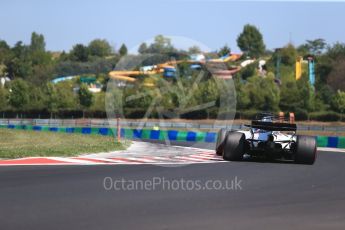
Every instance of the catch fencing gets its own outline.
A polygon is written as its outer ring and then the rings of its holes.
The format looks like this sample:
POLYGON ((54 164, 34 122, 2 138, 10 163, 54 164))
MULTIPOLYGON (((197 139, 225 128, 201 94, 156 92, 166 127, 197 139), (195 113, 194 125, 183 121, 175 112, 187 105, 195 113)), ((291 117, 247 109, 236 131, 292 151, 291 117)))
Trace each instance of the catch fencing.
MULTIPOLYGON (((97 119, 0 119, 0 125, 25 125, 36 126, 59 127, 91 127, 112 128, 117 127, 117 120, 97 119)), ((155 121, 148 121, 144 122, 140 121, 133 121, 127 120, 125 121, 120 121, 120 126, 125 128, 142 129, 153 129, 157 128, 164 129, 192 130, 194 129, 199 130, 209 130, 216 131, 222 128, 233 129, 235 130, 244 128, 244 124, 234 124, 230 125, 215 123, 213 124, 193 122, 185 122, 165 121, 161 122, 155 121)), ((335 126, 313 125, 296 124, 299 131, 305 131, 345 132, 345 126, 335 126)))

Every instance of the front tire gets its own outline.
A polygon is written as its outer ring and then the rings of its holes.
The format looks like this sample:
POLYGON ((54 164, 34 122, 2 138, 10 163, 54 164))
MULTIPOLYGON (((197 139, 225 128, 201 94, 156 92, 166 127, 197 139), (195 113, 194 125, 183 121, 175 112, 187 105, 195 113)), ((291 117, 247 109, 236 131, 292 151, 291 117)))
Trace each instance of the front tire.
POLYGON ((295 162, 299 164, 306 164, 313 165, 316 159, 316 154, 317 150, 316 145, 316 139, 315 137, 299 135, 300 136, 297 136, 296 146, 295 155, 295 162))
POLYGON ((223 159, 229 161, 239 161, 243 159, 244 152, 245 148, 245 136, 243 133, 237 132, 231 132, 226 136, 225 141, 223 155, 223 159))
POLYGON ((215 148, 216 152, 216 155, 221 156, 223 155, 224 148, 226 135, 228 134, 228 130, 224 129, 220 129, 220 130, 217 135, 216 150, 215 148))

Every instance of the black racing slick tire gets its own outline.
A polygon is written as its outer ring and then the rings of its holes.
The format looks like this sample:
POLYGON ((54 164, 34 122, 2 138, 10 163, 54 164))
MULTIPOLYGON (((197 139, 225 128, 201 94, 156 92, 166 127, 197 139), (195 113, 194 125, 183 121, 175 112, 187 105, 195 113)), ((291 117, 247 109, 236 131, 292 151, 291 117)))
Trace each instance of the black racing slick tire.
POLYGON ((224 129, 220 129, 217 135, 216 149, 215 149, 216 151, 216 155, 221 156, 223 155, 225 140, 227 133, 228 135, 228 130, 224 129))
POLYGON ((226 136, 225 141, 223 155, 223 159, 229 161, 239 161, 243 159, 244 152, 245 150, 245 136, 243 133, 237 132, 231 132, 226 136))
POLYGON ((311 165, 315 163, 316 157, 317 148, 316 139, 315 137, 299 135, 300 136, 297 136, 296 146, 295 155, 295 162, 299 164, 306 164, 311 165))

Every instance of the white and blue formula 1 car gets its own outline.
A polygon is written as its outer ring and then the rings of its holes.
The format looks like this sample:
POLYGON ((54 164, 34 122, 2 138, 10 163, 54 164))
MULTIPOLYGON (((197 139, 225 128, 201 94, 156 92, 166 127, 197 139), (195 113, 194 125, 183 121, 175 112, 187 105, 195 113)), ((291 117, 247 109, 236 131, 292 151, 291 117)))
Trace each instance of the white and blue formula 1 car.
POLYGON ((216 154, 223 157, 224 160, 231 161, 239 161, 243 159, 244 155, 248 155, 251 157, 265 157, 272 160, 281 159, 293 161, 302 164, 315 164, 317 148, 316 145, 316 138, 311 136, 296 135, 297 128, 296 124, 279 120, 278 118, 267 114, 258 119, 252 121, 250 125, 244 125, 250 129, 244 130, 230 131, 222 128, 218 133, 216 148, 216 154))

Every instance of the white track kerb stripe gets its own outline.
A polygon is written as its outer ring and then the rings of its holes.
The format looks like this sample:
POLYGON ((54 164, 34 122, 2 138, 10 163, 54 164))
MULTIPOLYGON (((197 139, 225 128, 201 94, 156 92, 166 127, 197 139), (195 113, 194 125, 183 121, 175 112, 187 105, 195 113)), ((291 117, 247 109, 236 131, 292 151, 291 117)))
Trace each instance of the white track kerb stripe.
MULTIPOLYGON (((0 166, 28 165, 129 165, 152 164, 189 164, 212 163, 218 163, 225 162, 221 157, 216 155, 213 150, 208 150, 192 148, 188 148, 192 154, 178 155, 161 155, 157 156, 151 155, 136 155, 132 153, 127 155, 116 155, 116 153, 110 157, 90 157, 86 156, 72 157, 28 157, 17 159, 0 159, 0 166)), ((318 151, 325 151, 340 152, 344 153, 345 149, 322 148, 318 148, 318 151)))
POLYGON ((221 162, 222 160, 213 154, 208 153, 206 154, 195 154, 190 155, 156 156, 140 156, 134 157, 133 155, 129 156, 122 156, 105 158, 97 157, 86 157, 82 156, 78 157, 34 157, 18 159, 6 160, 0 160, 0 166, 23 165, 127 165, 150 164, 187 164, 206 163, 210 163, 221 162))
POLYGON ((51 157, 47 159, 50 159, 63 162, 75 164, 89 164, 94 162, 90 161, 89 161, 81 159, 72 158, 56 157, 51 157))

